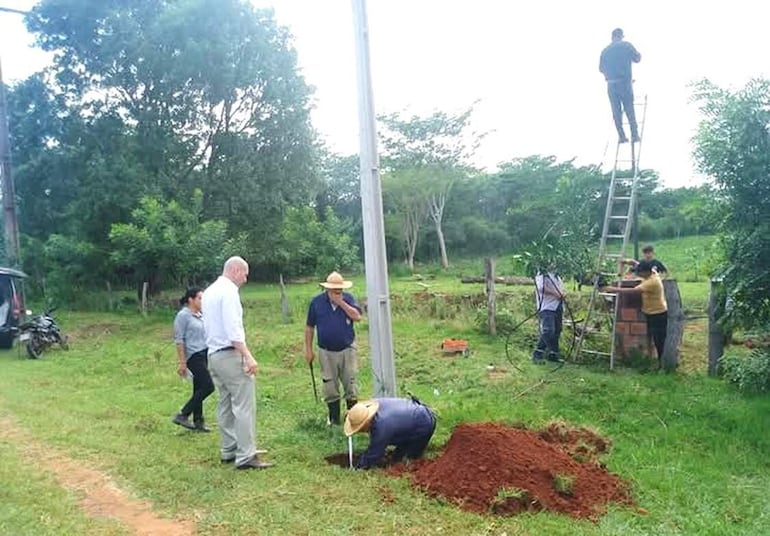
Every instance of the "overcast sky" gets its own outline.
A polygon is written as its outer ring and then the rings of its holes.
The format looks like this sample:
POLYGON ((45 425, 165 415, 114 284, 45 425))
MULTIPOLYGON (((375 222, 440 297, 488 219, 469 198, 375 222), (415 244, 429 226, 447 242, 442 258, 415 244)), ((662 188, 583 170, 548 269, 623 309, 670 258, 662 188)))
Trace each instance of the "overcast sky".
MULTIPOLYGON (((473 126, 479 132, 489 132, 476 156, 476 163, 489 168, 512 158, 534 154, 552 154, 563 159, 576 157, 579 163, 598 163, 609 159, 616 140, 603 78, 598 71, 599 52, 609 43, 611 30, 620 26, 642 55, 642 62, 634 67, 636 96, 648 95, 649 102, 641 165, 659 170, 665 186, 685 186, 699 181, 692 165, 690 140, 698 123, 697 109, 689 102, 691 81, 706 77, 723 86, 738 87, 753 77, 770 74, 766 6, 746 0, 712 2, 648 0, 644 2, 551 0, 520 2, 502 0, 368 0, 375 107, 379 114, 403 110, 422 115, 435 110, 459 111, 478 101, 473 126)), ((259 7, 274 7, 277 20, 291 29, 304 76, 316 89, 313 123, 333 150, 343 153, 357 153, 357 110, 351 0, 251 0, 259 7)), ((18 16, 0 13, 0 49, 6 81, 20 80, 46 65, 46 55, 31 48, 32 41, 18 16)), ((0 6, 28 9, 36 2, 27 0, 0 0, 0 6)))

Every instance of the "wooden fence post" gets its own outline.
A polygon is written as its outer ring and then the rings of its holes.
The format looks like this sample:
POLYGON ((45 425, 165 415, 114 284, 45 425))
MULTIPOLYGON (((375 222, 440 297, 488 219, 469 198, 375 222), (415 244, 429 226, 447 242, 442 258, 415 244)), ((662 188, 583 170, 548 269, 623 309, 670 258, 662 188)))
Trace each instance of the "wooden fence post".
POLYGON ((663 355, 661 359, 662 368, 667 371, 673 371, 679 366, 679 350, 681 343, 686 319, 682 306, 681 296, 679 290, 676 280, 666 279, 663 282, 666 302, 668 306, 668 321, 666 338, 663 355))
POLYGON ((149 286, 148 282, 143 282, 142 288, 141 307, 141 311, 144 316, 148 315, 147 314, 147 302, 148 286, 149 286))
POLYGON ((114 303, 114 298, 112 288, 109 279, 106 283, 108 295, 108 301, 109 311, 113 312, 115 308, 114 303))
POLYGON ((719 324, 721 313, 724 307, 723 298, 720 287, 722 281, 718 279, 711 279, 708 307, 708 374, 711 376, 716 376, 718 372, 718 361, 722 357, 728 336, 719 324))
POLYGON ((490 335, 497 335, 496 324, 496 307, 495 284, 495 259, 490 257, 491 258, 485 258, 485 288, 487 296, 488 328, 490 335))
POLYGON ((283 277, 281 272, 279 275, 279 281, 281 297, 281 309, 282 323, 286 324, 290 323, 290 310, 283 277))

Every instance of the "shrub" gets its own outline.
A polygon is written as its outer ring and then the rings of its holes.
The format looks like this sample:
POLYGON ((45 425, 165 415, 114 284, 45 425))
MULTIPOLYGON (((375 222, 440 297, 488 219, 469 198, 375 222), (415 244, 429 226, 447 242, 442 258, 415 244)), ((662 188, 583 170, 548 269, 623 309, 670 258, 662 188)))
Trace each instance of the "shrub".
POLYGON ((741 353, 733 353, 727 354, 720 359, 720 367, 726 379, 737 386, 740 391, 748 393, 761 393, 770 391, 770 348, 754 349, 749 354, 741 353))
MULTIPOLYGON (((508 309, 498 307, 495 316, 496 326, 498 334, 502 335, 506 335, 512 332, 521 321, 508 309)), ((477 309, 475 320, 475 324, 482 333, 488 333, 488 324, 487 307, 484 306, 477 309)))

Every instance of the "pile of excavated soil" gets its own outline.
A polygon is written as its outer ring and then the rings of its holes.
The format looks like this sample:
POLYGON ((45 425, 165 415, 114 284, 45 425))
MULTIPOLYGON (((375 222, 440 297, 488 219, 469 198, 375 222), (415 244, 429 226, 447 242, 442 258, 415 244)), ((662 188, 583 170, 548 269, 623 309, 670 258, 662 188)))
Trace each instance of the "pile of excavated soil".
POLYGON ((585 429, 575 429, 559 424, 553 425, 540 432, 514 428, 495 423, 458 424, 440 456, 431 460, 421 460, 408 465, 399 465, 390 469, 391 474, 408 474, 416 486, 432 496, 445 498, 464 509, 480 513, 510 515, 525 511, 546 510, 565 514, 578 518, 594 518, 606 511, 607 504, 612 502, 629 504, 633 502, 628 484, 619 477, 609 472, 595 457, 609 449, 610 442, 585 429))

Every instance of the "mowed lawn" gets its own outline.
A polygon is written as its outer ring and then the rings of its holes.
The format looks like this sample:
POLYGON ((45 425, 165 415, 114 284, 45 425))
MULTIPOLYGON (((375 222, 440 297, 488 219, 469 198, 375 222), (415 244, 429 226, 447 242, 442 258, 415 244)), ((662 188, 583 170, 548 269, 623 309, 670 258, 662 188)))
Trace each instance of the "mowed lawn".
MULTIPOLYGON (((175 376, 175 355, 169 334, 174 311, 156 311, 146 318, 134 313, 62 313, 60 320, 73 339, 70 352, 52 350, 40 362, 19 358, 16 350, 0 353, 0 419, 11 420, 41 443, 110 475, 119 486, 152 503, 159 514, 194 520, 200 534, 341 534, 674 535, 767 534, 770 523, 770 433, 770 399, 743 396, 721 381, 705 377, 705 322, 696 320, 686 330, 681 372, 669 375, 619 368, 610 373, 603 364, 591 366, 568 365, 554 373, 528 363, 533 324, 526 324, 509 348, 514 364, 507 361, 504 339, 482 335, 473 324, 477 313, 454 296, 478 294, 482 285, 460 285, 455 277, 436 277, 428 290, 451 296, 414 297, 425 288, 406 278, 392 280, 397 377, 400 394, 411 391, 438 410, 439 423, 430 454, 434 456, 457 423, 488 421, 523 422, 537 427, 555 418, 593 427, 614 441, 606 461, 609 469, 631 481, 638 506, 613 508, 596 523, 543 513, 504 518, 469 514, 411 488, 407 480, 391 478, 380 472, 354 472, 327 465, 322 457, 346 449, 340 428, 326 428, 324 405, 314 403, 309 371, 301 354, 305 306, 317 288, 312 284, 288 285, 293 322, 281 325, 279 292, 275 285, 249 285, 243 292, 248 339, 260 363, 258 378, 258 438, 277 467, 265 472, 237 472, 218 463, 218 434, 192 434, 173 426, 169 421, 188 395, 189 386, 175 376), (473 351, 469 358, 444 358, 438 345, 446 337, 468 338, 473 351), (492 375, 486 369, 490 362, 506 372, 492 375), (544 378, 542 385, 517 396, 544 378)), ((79 506, 79 494, 64 490, 25 454, 26 444, 0 435, 0 534, 121 534, 124 530, 114 522, 88 518, 79 506)), ((685 306, 695 314, 703 312, 709 284, 703 281, 681 284, 685 306)), ((362 394, 372 393, 366 322, 359 327, 362 394)), ((527 317, 531 288, 508 287, 516 316, 527 317)), ((205 403, 208 420, 214 422, 215 395, 205 403)), ((687 258, 674 262, 672 273, 685 272, 687 258)), ((358 277, 353 292, 364 298, 363 279, 358 277)), ((666 242, 659 244, 659 255, 665 261, 666 242)))

